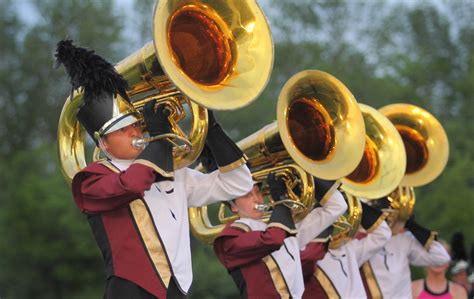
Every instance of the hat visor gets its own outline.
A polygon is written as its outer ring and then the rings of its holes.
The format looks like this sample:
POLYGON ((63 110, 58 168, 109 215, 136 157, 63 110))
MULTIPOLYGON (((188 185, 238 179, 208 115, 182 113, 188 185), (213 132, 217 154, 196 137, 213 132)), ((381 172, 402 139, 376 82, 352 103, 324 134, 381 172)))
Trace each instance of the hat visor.
POLYGON ((111 133, 128 126, 137 122, 139 120, 138 119, 134 114, 130 114, 128 115, 122 116, 122 118, 114 122, 114 124, 108 128, 107 129, 104 133, 104 135, 111 133))

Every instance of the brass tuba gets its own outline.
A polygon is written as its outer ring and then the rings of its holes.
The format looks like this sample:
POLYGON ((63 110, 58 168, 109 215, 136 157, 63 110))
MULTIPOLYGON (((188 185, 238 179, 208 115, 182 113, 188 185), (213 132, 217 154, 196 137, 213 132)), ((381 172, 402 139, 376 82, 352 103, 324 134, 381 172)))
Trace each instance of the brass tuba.
POLYGON ((405 186, 398 186, 388 197, 390 204, 390 208, 395 210, 387 215, 387 222, 391 227, 395 226, 396 222, 400 222, 405 223, 412 214, 415 206, 416 200, 415 192, 413 187, 405 186))
POLYGON ((428 184, 439 176, 446 166, 449 154, 449 145, 447 136, 442 126, 434 116, 422 108, 409 104, 392 104, 379 109, 395 126, 400 134, 404 143, 407 157, 407 161, 406 172, 400 186, 397 188, 388 196, 390 213, 388 215, 387 220, 393 231, 397 232, 402 228, 402 224, 412 215, 416 200, 414 187, 428 184))
POLYGON ((364 118, 366 133, 365 138, 366 138, 364 154, 358 166, 352 173, 341 180, 341 188, 342 190, 355 196, 367 199, 376 199, 387 195, 397 188, 404 176, 406 163, 406 155, 403 142, 397 130, 387 117, 375 109, 367 105, 359 104, 364 118))
POLYGON ((418 187, 429 183, 438 177, 444 169, 447 163, 449 154, 449 145, 447 136, 442 126, 436 118, 427 111, 419 107, 409 104, 390 104, 379 109, 395 126, 400 134, 404 143, 407 159, 406 173, 400 185, 418 187))
MULTIPOLYGON (((279 175, 284 177, 289 191, 290 198, 300 204, 293 210, 293 218, 302 220, 314 203, 314 184, 313 177, 296 164, 292 163, 288 163, 257 171, 252 170, 252 176, 255 183, 263 183, 270 172, 275 172, 279 175), (301 195, 296 195, 291 190, 296 184, 300 184, 301 188, 301 195)), ((216 208, 207 206, 199 207, 189 208, 189 218, 191 230, 194 236, 199 240, 206 243, 211 244, 218 235, 224 228, 225 224, 234 220, 239 219, 237 215, 226 216, 226 206, 221 203, 215 212, 218 214, 216 220, 219 224, 215 225, 211 218, 214 216, 209 209, 216 208)), ((268 200, 269 191, 266 187, 261 190, 264 196, 268 200)), ((264 222, 270 218, 270 212, 265 212, 263 218, 264 222)))
MULTIPOLYGON (((271 34, 266 18, 255 0, 201 0, 187 1, 159 0, 155 6, 153 21, 153 40, 117 64, 116 69, 128 82, 131 88, 128 94, 132 101, 135 109, 140 109, 148 100, 157 99, 159 103, 166 102, 172 112, 170 118, 174 133, 187 138, 192 146, 190 151, 175 152, 174 161, 175 169, 190 165, 200 155, 207 133, 207 111, 204 107, 212 109, 227 110, 243 107, 257 98, 267 83, 273 64, 273 46, 271 34), (187 137, 178 124, 185 118, 187 109, 191 114, 192 120, 187 137)), ((63 175, 69 183, 75 174, 86 165, 84 131, 77 119, 76 113, 82 102, 82 92, 77 91, 64 104, 58 127, 58 146, 63 175)))
MULTIPOLYGON (((314 70, 306 70, 296 74, 287 81, 280 93, 277 106, 277 120, 242 140, 238 144, 248 158, 248 164, 255 181, 264 181, 272 171, 286 178, 288 191, 291 197, 293 184, 300 182, 301 195, 293 199, 303 204, 292 210, 295 221, 302 220, 314 205, 314 185, 313 176, 328 179, 337 179, 348 174, 357 166, 364 150, 364 124, 361 112, 354 97, 342 83, 330 74, 314 70)), ((205 242, 212 242, 218 234, 224 227, 224 223, 236 218, 219 218, 219 224, 213 225, 209 218, 208 207, 189 209, 191 229, 195 237, 205 242)), ((221 216, 224 208, 222 204, 220 210, 221 216)), ((262 190, 264 195, 269 191, 262 190)))
POLYGON ((356 197, 350 194, 345 192, 341 192, 345 199, 348 207, 344 214, 338 218, 338 219, 332 226, 332 230, 330 238, 329 249, 336 249, 340 247, 349 241, 353 239, 356 235, 360 226, 362 218, 362 206, 360 200, 356 197))

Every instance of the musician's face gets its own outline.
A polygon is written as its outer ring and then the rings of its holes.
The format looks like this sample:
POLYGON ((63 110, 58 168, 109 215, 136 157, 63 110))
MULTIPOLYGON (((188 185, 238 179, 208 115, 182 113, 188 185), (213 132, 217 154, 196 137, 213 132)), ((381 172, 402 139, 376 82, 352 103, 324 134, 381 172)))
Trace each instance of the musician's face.
POLYGON ((232 207, 232 211, 237 213, 241 218, 261 219, 264 213, 256 210, 256 204, 263 204, 263 197, 258 186, 254 185, 251 191, 245 195, 234 200, 234 202, 236 207, 232 207))
POLYGON ((142 130, 138 124, 139 123, 135 123, 105 135, 103 138, 103 143, 107 152, 115 158, 119 159, 128 160, 132 160, 136 158, 142 151, 142 149, 138 149, 132 146, 132 141, 136 138, 142 138, 143 134, 142 130))

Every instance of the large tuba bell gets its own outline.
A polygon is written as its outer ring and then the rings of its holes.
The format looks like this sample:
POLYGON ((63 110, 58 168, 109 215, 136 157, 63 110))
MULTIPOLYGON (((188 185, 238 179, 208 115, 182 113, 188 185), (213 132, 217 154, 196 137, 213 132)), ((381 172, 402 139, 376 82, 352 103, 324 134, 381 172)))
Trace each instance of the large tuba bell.
POLYGON ((416 106, 408 104, 392 104, 379 109, 396 127, 402 138, 406 152, 406 171, 400 186, 387 196, 387 203, 383 203, 383 199, 373 204, 378 205, 385 205, 388 212, 387 221, 394 233, 397 233, 403 228, 404 224, 412 214, 416 200, 415 192, 413 187, 420 186, 427 184, 434 180, 445 168, 449 154, 449 146, 446 134, 441 124, 437 121, 435 117, 425 110, 416 106))
POLYGON ((341 189, 355 196, 367 199, 376 199, 387 195, 397 188, 404 176, 406 163, 406 155, 404 145, 399 133, 393 124, 382 113, 371 107, 363 104, 359 104, 365 123, 366 138, 364 154, 357 168, 349 175, 342 179, 341 189))
POLYGON ((449 145, 447 136, 442 126, 436 118, 427 111, 419 107, 409 104, 390 104, 379 109, 395 126, 400 134, 404 143, 407 157, 406 173, 400 185, 415 187, 425 185, 437 178, 444 169, 447 163, 449 152, 449 145))
MULTIPOLYGON (((273 145, 270 141, 277 142, 281 146, 266 150, 283 150, 282 144, 287 153, 285 157, 290 157, 305 170, 316 177, 328 180, 334 180, 345 176, 355 169, 359 162, 364 150, 364 138, 365 130, 363 118, 359 107, 354 97, 344 84, 330 74, 321 71, 307 70, 296 74, 287 81, 280 93, 277 108, 277 124, 273 123, 264 130, 267 136, 256 143, 256 147, 262 149, 273 145), (274 133, 277 125, 279 134, 274 133)), ((269 156, 265 152, 262 156, 269 156)))
MULTIPOLYGON (((314 205, 314 185, 313 176, 328 179, 337 179, 350 173, 358 165, 364 149, 364 122, 355 98, 341 82, 328 73, 312 70, 307 70, 296 74, 286 82, 279 96, 277 107, 277 120, 242 140, 238 144, 248 158, 248 164, 255 181, 264 181, 272 171, 286 178, 288 193, 292 194, 292 189, 295 183, 300 183, 301 195, 293 199, 302 205, 296 204, 293 214, 295 221, 302 220, 314 205)), ((191 228, 195 237, 205 242, 211 242, 224 227, 224 223, 236 218, 219 218, 220 224, 214 225, 210 221, 207 207, 191 208, 189 212, 191 228)), ((220 209, 221 215, 224 208, 222 204, 220 209)), ((264 195, 269 192, 262 190, 264 195)))
MULTIPOLYGON (((129 94, 135 109, 140 109, 148 100, 157 99, 159 103, 166 102, 170 107, 173 132, 188 139, 191 144, 191 151, 175 151, 174 164, 176 169, 187 166, 197 158, 203 147, 207 132, 207 111, 204 107, 212 109, 225 110, 235 109, 246 105, 258 97, 268 81, 273 63, 273 45, 269 27, 262 11, 254 0, 207 0, 183 1, 159 0, 155 7, 153 22, 153 41, 120 62, 116 66, 117 71, 124 76, 131 88, 129 94), (187 109, 191 112, 191 127, 188 134, 183 133, 178 123, 185 118, 187 109)), ((58 141, 60 159, 64 176, 69 183, 75 174, 86 165, 84 131, 77 119, 76 113, 82 102, 82 92, 76 92, 67 100, 61 114, 58 127, 58 141)))

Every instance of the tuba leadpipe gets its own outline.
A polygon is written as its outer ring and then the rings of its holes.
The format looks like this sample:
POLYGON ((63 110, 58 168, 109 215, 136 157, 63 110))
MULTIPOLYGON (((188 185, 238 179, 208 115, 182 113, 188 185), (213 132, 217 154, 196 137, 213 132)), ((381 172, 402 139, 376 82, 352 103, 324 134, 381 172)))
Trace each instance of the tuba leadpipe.
MULTIPOLYGON (((256 183, 261 183, 265 181, 267 176, 272 172, 285 177, 289 196, 292 201, 291 206, 295 201, 299 204, 291 211, 295 220, 300 220, 307 214, 314 203, 314 184, 313 177, 296 164, 283 164, 281 165, 259 170, 252 173, 253 178, 256 183), (300 184, 301 194, 297 195, 292 192, 294 184, 300 184)), ((226 216, 225 214, 226 206, 221 203, 217 210, 217 217, 218 225, 211 222, 211 217, 208 206, 189 209, 189 216, 191 231, 196 238, 201 241, 207 243, 212 243, 213 241, 224 228, 225 224, 238 219, 238 215, 226 216)), ((273 204, 270 197, 268 188, 265 185, 261 190, 265 198, 266 206, 272 206, 273 204)), ((270 216, 270 212, 266 212, 263 217, 262 221, 267 221, 270 216)))

